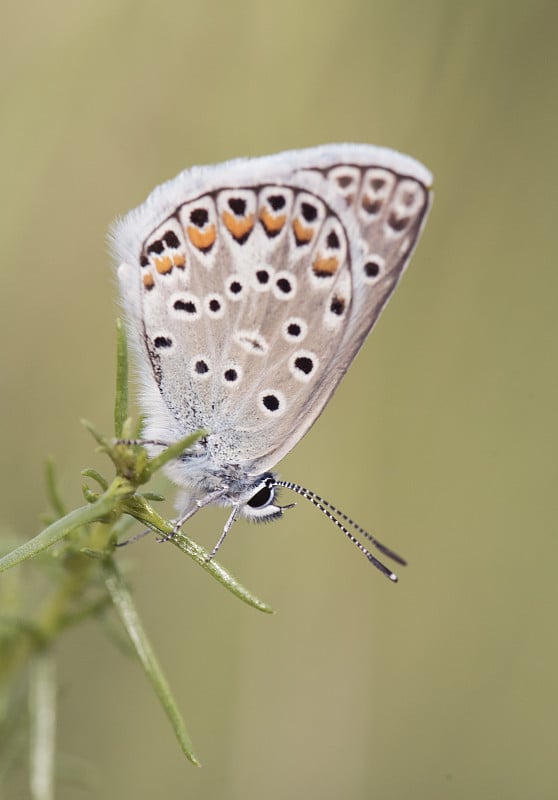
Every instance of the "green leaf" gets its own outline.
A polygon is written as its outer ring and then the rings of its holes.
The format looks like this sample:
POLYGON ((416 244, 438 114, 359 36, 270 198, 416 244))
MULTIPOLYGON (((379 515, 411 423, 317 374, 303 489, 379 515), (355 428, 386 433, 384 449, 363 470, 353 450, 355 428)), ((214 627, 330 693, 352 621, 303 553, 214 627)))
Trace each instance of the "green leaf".
POLYGON ((209 555, 207 551, 191 539, 180 532, 177 532, 170 541, 182 551, 188 555, 214 577, 218 581, 236 596, 249 605, 265 613, 274 613, 273 608, 253 594, 247 589, 230 573, 223 568, 218 562, 213 559, 209 560, 209 555))
POLYGON ((82 470, 80 474, 85 477, 88 477, 96 481, 100 486, 103 491, 106 491, 109 485, 107 481, 97 470, 91 468, 87 468, 82 470))
POLYGON ((66 509, 62 500, 57 486, 54 461, 50 456, 46 463, 46 483, 48 498, 51 506, 58 517, 62 517, 66 513, 66 509))
POLYGON ((62 539, 73 531, 82 526, 99 520, 118 507, 124 497, 133 492, 133 487, 120 479, 116 479, 107 492, 95 502, 74 510, 51 524, 32 539, 24 543, 0 559, 0 572, 10 568, 38 554, 62 539))
POLYGON ((106 452, 110 452, 110 445, 109 441, 98 432, 93 424, 87 420, 83 419, 82 418, 81 423, 89 432, 98 443, 100 446, 102 451, 106 452))
POLYGON ((230 573, 215 560, 209 558, 209 553, 202 547, 181 532, 174 533, 174 528, 173 524, 158 514, 144 498, 138 495, 134 495, 124 501, 123 506, 124 511, 163 536, 173 534, 169 541, 190 557, 237 597, 249 605, 265 613, 274 613, 272 607, 260 599, 245 587, 230 573))
POLYGON ((152 475, 169 461, 174 459, 181 455, 186 450, 190 448, 196 441, 209 433, 202 429, 189 435, 167 447, 163 452, 149 461, 148 466, 148 472, 150 477, 152 475))
POLYGON ((150 643, 141 623, 131 596, 113 559, 108 559, 107 564, 107 572, 106 585, 119 617, 128 634, 137 655, 155 691, 172 726, 183 752, 190 761, 197 766, 201 765, 195 754, 182 717, 163 672, 157 660, 150 643))
POLYGON ((124 425, 128 416, 128 357, 126 331, 121 319, 117 319, 116 325, 117 333, 117 360, 116 383, 116 391, 114 413, 114 427, 115 437, 119 438, 123 436, 124 425))

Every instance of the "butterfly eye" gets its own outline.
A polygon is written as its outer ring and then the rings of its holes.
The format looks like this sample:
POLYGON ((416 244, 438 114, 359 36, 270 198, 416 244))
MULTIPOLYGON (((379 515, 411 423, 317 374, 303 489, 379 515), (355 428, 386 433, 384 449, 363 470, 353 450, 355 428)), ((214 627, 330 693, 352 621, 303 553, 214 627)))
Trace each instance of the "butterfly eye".
POLYGON ((275 489, 273 489, 267 485, 265 485, 248 500, 247 503, 251 508, 258 509, 264 508, 269 505, 275 496, 275 489))
POLYGON ((256 485, 256 490, 244 503, 240 508, 241 515, 250 520, 258 522, 267 521, 281 517, 284 509, 291 506, 282 507, 278 505, 274 502, 277 494, 277 489, 271 477, 267 477, 256 485))

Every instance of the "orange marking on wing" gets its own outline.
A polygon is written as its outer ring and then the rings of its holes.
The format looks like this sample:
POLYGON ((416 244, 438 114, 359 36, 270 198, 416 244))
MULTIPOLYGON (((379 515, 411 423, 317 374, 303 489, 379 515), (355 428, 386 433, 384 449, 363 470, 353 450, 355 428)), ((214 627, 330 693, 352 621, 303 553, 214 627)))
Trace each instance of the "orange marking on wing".
POLYGON ((377 214, 380 210, 383 203, 382 199, 374 198, 367 194, 365 194, 362 199, 362 207, 370 214, 377 214))
POLYGON ((222 215, 223 222, 228 230, 235 239, 241 239, 248 236, 254 225, 254 214, 250 214, 240 218, 237 217, 225 210, 222 215))
POLYGON ((286 215, 274 216, 271 214, 268 208, 263 207, 260 212, 260 219, 265 229, 269 233, 277 233, 281 231, 286 221, 286 215))
POLYGON ((335 274, 339 267, 339 259, 335 257, 328 257, 324 258, 319 256, 312 262, 312 268, 314 273, 319 276, 327 276, 335 274))
POLYGON ((207 230, 203 231, 194 226, 188 226, 187 231, 188 237, 193 245, 198 249, 203 251, 211 248, 215 242, 216 236, 216 229, 214 224, 207 226, 207 230))
POLYGON ((143 275, 143 282, 145 289, 149 290, 153 287, 155 282, 154 279, 153 275, 149 272, 143 275))
POLYGON ((312 240, 314 233, 311 228, 307 228, 301 223, 300 218, 296 218, 293 222, 293 229, 297 242, 304 243, 306 244, 312 240))
POLYGON ((167 274, 172 271, 173 265, 171 258, 168 256, 163 256, 154 260, 154 264, 156 269, 159 274, 167 274))
POLYGON ((184 269, 185 267, 186 259, 184 254, 182 253, 178 253, 174 255, 173 260, 173 265, 177 267, 177 268, 184 269))

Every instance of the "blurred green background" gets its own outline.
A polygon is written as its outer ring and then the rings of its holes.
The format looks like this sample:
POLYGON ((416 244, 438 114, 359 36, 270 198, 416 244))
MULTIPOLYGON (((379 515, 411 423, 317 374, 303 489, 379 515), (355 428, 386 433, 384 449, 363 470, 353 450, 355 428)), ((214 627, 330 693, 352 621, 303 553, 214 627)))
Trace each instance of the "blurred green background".
MULTIPOLYGON (((43 466, 47 452, 56 455, 68 503, 81 503, 79 469, 91 465, 108 470, 77 420, 84 416, 111 433, 116 293, 105 234, 113 218, 142 201, 154 186, 190 165, 344 140, 388 145, 421 159, 434 173, 436 198, 427 228, 407 275, 378 326, 320 421, 281 466, 282 476, 301 482, 340 506, 410 559, 397 587, 382 578, 325 518, 304 502, 274 526, 237 525, 220 554, 221 562, 278 611, 270 618, 241 604, 174 548, 146 539, 120 555, 130 568, 139 608, 186 718, 204 768, 196 771, 183 757, 140 668, 117 650, 95 622, 69 632, 60 644, 60 798, 286 798, 556 798, 556 708, 558 689, 556 609, 556 262, 558 79, 558 6, 555 2, 352 0, 340 2, 156 2, 58 0, 54 3, 4 3, 0 39, 2 215, 1 436, 2 516, 9 530, 29 537, 39 529, 38 515, 44 509, 43 466)), ((193 520, 188 532, 209 548, 220 531, 225 512, 210 509, 193 520)))

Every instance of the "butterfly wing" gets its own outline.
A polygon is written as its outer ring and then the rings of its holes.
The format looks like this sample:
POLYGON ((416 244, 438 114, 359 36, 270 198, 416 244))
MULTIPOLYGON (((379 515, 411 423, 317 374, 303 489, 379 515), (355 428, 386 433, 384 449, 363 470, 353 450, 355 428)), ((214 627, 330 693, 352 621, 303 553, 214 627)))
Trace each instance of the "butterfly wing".
MULTIPOLYGON (((293 424, 292 432, 268 458, 259 459, 255 469, 266 469, 285 455, 308 430, 321 413, 374 325, 405 270, 425 223, 432 197, 432 176, 422 165, 392 152, 356 146, 353 152, 332 152, 330 165, 319 169, 328 186, 323 195, 342 201, 339 217, 347 239, 349 257, 340 269, 337 285, 350 274, 351 300, 338 344, 320 381, 316 381, 303 406, 299 406, 299 422, 293 424)), ((313 174, 314 170, 303 170, 302 175, 313 174)), ((330 199, 332 206, 339 209, 339 204, 330 199)))
POLYGON ((333 145, 187 171, 155 191, 145 204, 118 224, 114 235, 122 292, 140 359, 149 437, 170 441, 202 427, 211 431, 208 440, 213 467, 239 464, 252 475, 269 469, 296 444, 321 413, 396 285, 416 243, 428 209, 431 176, 414 160, 386 150, 360 145, 333 145))

